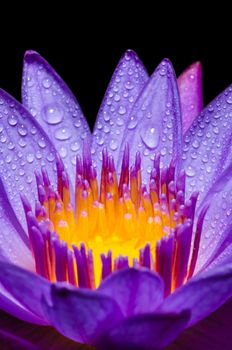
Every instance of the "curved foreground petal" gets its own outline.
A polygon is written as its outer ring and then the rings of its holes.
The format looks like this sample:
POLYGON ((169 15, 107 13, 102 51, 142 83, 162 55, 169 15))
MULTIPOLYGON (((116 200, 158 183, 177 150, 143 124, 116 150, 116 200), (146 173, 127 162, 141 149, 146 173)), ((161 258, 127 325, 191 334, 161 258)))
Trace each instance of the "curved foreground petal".
POLYGON ((73 340, 87 344, 94 344, 96 340, 104 331, 118 323, 123 317, 121 310, 114 300, 96 291, 74 288, 69 285, 59 283, 52 285, 51 292, 51 302, 45 298, 43 301, 44 309, 51 324, 62 334, 73 340))
POLYGON ((101 169, 102 161, 101 163, 103 147, 108 147, 114 158, 115 164, 120 163, 119 156, 120 147, 123 138, 124 132, 130 113, 135 102, 144 85, 148 79, 148 75, 142 63, 134 51, 128 50, 122 57, 113 75, 106 92, 100 108, 94 128, 92 143, 92 150, 94 150, 93 158, 96 164, 98 169, 101 169))
POLYGON ((182 130, 183 134, 184 134, 201 111, 203 107, 202 79, 202 67, 200 62, 195 62, 182 73, 178 78, 178 85, 180 96, 181 107, 182 113, 182 130))
POLYGON ((21 104, 8 94, 0 89, 0 114, 2 115, 0 128, 1 132, 0 134, 1 142, 5 146, 1 148, 0 175, 5 190, 9 200, 21 224, 25 229, 26 223, 25 216, 19 193, 25 194, 33 206, 37 196, 36 183, 34 173, 35 170, 41 170, 42 166, 46 167, 51 182, 56 184, 56 173, 54 169, 56 161, 56 151, 50 140, 45 132, 37 122, 21 104))
POLYGON ((28 310, 36 316, 41 320, 41 324, 47 324, 41 304, 41 300, 42 296, 49 297, 50 287, 50 283, 46 280, 38 275, 31 272, 23 269, 15 265, 3 262, 0 262, 0 282, 4 287, 9 294, 11 295, 28 310))
POLYGON ((232 340, 231 324, 232 306, 232 299, 231 299, 217 310, 205 319, 198 323, 194 326, 186 330, 175 340, 173 344, 165 348, 165 350, 180 350, 184 349, 193 350, 202 350, 231 350, 232 340))
MULTIPOLYGON (((176 158, 178 167, 181 154, 182 140, 182 134, 181 115, 179 97, 175 74, 172 66, 169 60, 165 59, 161 63, 145 85, 130 114, 123 137, 123 141, 121 147, 122 152, 128 142, 129 143, 133 162, 134 161, 136 152, 139 150, 143 156, 142 163, 144 180, 148 179, 151 171, 152 161, 155 153, 160 153, 161 157, 161 164, 166 167, 174 157, 176 158)), ((117 164, 118 168, 122 164, 117 164)))
POLYGON ((95 350, 95 348, 85 345, 74 342, 70 339, 66 338, 60 334, 51 327, 37 326, 21 321, 6 313, 0 310, 0 341, 1 349, 16 350, 65 350, 63 349, 72 350, 95 350))
POLYGON ((114 299, 120 306, 122 311, 125 316, 130 316, 143 313, 154 312, 159 305, 163 301, 164 295, 164 288, 163 281, 159 275, 147 269, 139 269, 132 268, 128 269, 123 269, 112 274, 100 284, 98 291, 114 299))
POLYGON ((135 316, 127 319, 122 322, 121 323, 105 333, 99 341, 98 346, 100 350, 109 350, 107 349, 116 350, 153 350, 160 349, 172 342, 184 329, 189 319, 189 311, 183 311, 179 313, 161 314, 147 314, 135 316))
POLYGON ((74 96, 68 87, 48 63, 37 53, 33 51, 29 51, 25 53, 22 88, 22 97, 23 105, 29 110, 49 136, 63 160, 64 164, 69 170, 69 175, 74 188, 75 183, 75 169, 76 153, 82 146, 83 140, 87 138, 90 142, 90 131, 86 120, 74 96))
POLYGON ((41 319, 31 312, 25 307, 17 300, 3 287, 1 283, 0 284, 0 309, 5 311, 16 317, 21 320, 35 324, 44 324, 41 319))
POLYGON ((191 312, 191 316, 188 323, 188 326, 195 324, 213 312, 232 297, 232 263, 222 266, 221 266, 207 272, 198 275, 189 280, 185 285, 178 289, 168 297, 165 300, 158 310, 161 312, 174 312, 189 309, 191 312))

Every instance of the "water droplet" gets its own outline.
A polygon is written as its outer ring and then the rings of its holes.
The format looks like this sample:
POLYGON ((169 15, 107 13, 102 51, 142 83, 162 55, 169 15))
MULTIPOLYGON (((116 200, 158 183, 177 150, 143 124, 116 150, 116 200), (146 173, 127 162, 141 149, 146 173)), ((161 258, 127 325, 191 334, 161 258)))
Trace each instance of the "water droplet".
POLYGON ((120 95, 116 94, 114 97, 114 101, 118 102, 119 100, 120 102, 120 95))
POLYGON ((41 159, 42 157, 42 155, 40 151, 37 151, 36 153, 36 157, 37 159, 41 159))
POLYGON ((228 104, 232 104, 232 95, 230 95, 226 100, 228 104))
POLYGON ((38 141, 38 145, 41 147, 39 148, 45 148, 46 147, 46 143, 44 138, 42 138, 38 141))
POLYGON ((62 141, 68 140, 71 136, 71 132, 67 127, 63 127, 58 129, 55 131, 55 136, 57 140, 61 140, 62 141))
POLYGON ((146 146, 150 149, 152 149, 156 148, 159 142, 159 133, 157 129, 158 128, 152 127, 148 128, 143 128, 140 133, 140 136, 142 140, 145 145, 146 146))
POLYGON ((96 141, 98 145, 103 145, 104 143, 104 138, 102 137, 97 137, 96 141))
POLYGON ((59 153, 63 159, 64 158, 67 156, 67 149, 65 147, 61 147, 59 150, 59 153))
POLYGON ((50 152, 47 156, 46 159, 50 162, 54 161, 55 157, 53 153, 50 152))
POLYGON ((118 117, 116 123, 118 126, 122 126, 124 124, 124 120, 122 118, 118 117))
POLYGON ((22 137, 23 135, 23 137, 27 135, 27 130, 25 126, 25 124, 24 126, 23 124, 19 126, 18 128, 18 132, 22 137))
POLYGON ((103 117, 106 122, 110 120, 110 115, 108 114, 104 111, 103 113, 103 117))
POLYGON ((76 141, 77 142, 73 142, 70 146, 71 150, 75 152, 79 150, 80 148, 80 143, 76 141))
POLYGON ((8 154, 5 159, 5 161, 8 165, 12 160, 12 154, 8 154))
POLYGON ((105 125, 103 130, 104 130, 105 133, 109 133, 110 131, 110 127, 107 125, 105 125))
POLYGON ((134 127, 136 127, 138 122, 136 118, 135 117, 131 117, 127 127, 128 127, 128 129, 132 130, 136 128, 134 127))
POLYGON ((114 151, 115 150, 118 148, 118 142, 116 140, 112 139, 110 142, 110 149, 114 151))
POLYGON ((47 78, 43 80, 42 83, 43 87, 47 89, 51 87, 52 83, 51 79, 47 78))
POLYGON ((25 139, 24 138, 20 138, 18 142, 18 143, 21 147, 25 147, 27 143, 25 139))
POLYGON ((160 152, 162 156, 166 155, 167 151, 167 148, 165 147, 163 147, 160 152))
POLYGON ((64 113, 62 108, 57 105, 50 105, 44 108, 43 118, 48 124, 52 125, 59 124, 63 119, 64 113))
POLYGON ((18 120, 16 116, 14 115, 12 115, 8 117, 8 121, 9 125, 14 126, 17 124, 18 120))
POLYGON ((190 177, 193 177, 195 174, 195 170, 192 168, 194 167, 188 166, 186 170, 186 175, 190 177))
POLYGON ((200 144, 199 144, 198 140, 194 140, 192 144, 192 145, 195 149, 199 148, 200 144))
POLYGON ((32 153, 28 153, 30 154, 27 154, 26 158, 28 162, 28 163, 32 163, 34 160, 34 155, 32 153))
POLYGON ((10 141, 8 144, 8 149, 13 150, 15 147, 14 143, 10 141))
POLYGON ((28 87, 32 87, 34 85, 34 81, 29 75, 27 78, 27 83, 28 87))
POLYGON ((120 106, 118 110, 118 111, 120 115, 124 115, 126 112, 126 108, 124 106, 120 106))
POLYGON ((132 90, 134 87, 134 86, 131 81, 127 81, 125 84, 126 89, 128 90, 132 90))
POLYGON ((27 175, 26 178, 26 182, 29 184, 33 183, 32 182, 32 176, 31 175, 27 175))
POLYGON ((81 121, 79 118, 78 120, 74 122, 74 126, 77 128, 81 127, 81 121))

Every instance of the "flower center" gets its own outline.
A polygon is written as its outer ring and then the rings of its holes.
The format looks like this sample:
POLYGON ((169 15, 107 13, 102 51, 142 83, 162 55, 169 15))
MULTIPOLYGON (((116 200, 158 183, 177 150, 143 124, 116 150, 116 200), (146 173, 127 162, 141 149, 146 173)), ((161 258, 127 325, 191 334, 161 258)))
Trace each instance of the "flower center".
POLYGON ((199 216, 197 223, 193 226, 197 197, 197 193, 193 193, 189 200, 185 200, 185 174, 183 170, 176 177, 174 160, 168 167, 161 169, 159 155, 155 157, 148 186, 143 185, 141 175, 141 155, 137 152, 134 165, 129 168, 129 145, 125 147, 122 163, 120 177, 117 177, 113 159, 105 149, 102 154, 101 178, 98 182, 96 171, 92 163, 88 147, 84 145, 83 157, 77 156, 76 163, 76 183, 73 198, 71 192, 67 173, 59 157, 57 161, 57 191, 51 184, 46 170, 42 168, 42 173, 36 173, 39 200, 36 205, 34 214, 26 198, 22 197, 27 220, 30 243, 35 262, 37 272, 52 281, 66 281, 80 287, 91 288, 97 287, 102 279, 106 278, 111 272, 130 266, 139 266, 148 268, 158 272, 164 279, 166 296, 181 285, 193 274, 196 262, 205 210, 199 216))

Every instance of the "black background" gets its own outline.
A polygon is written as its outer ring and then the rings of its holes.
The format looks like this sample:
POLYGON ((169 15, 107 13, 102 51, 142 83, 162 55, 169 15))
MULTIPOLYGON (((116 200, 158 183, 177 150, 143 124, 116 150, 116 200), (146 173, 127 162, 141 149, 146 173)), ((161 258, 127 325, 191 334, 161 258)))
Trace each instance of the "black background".
MULTIPOLYGON (((58 14, 52 11, 35 3, 31 4, 32 15, 26 12, 24 18, 18 17, 18 26, 13 20, 2 27, 0 38, 0 87, 6 90, 20 100, 21 72, 24 52, 29 49, 37 50, 56 70, 70 87, 77 98, 92 128, 106 88, 113 72, 121 56, 126 49, 130 48, 136 51, 144 63, 150 75, 162 58, 168 57, 173 63, 177 76, 191 63, 197 60, 202 61, 203 69, 204 102, 207 104, 232 82, 232 40, 231 29, 223 28, 216 18, 221 16, 218 9, 215 19, 212 15, 204 17, 199 7, 191 17, 187 8, 187 14, 172 15, 172 8, 168 14, 167 9, 162 8, 154 12, 151 8, 137 8, 137 13, 124 13, 125 9, 120 7, 108 8, 108 13, 104 13, 105 7, 101 8, 102 12, 100 16, 91 5, 83 12, 66 4, 61 8, 58 14), (152 16, 146 18, 150 11, 152 16)), ((221 20, 226 23, 225 14, 221 20)))

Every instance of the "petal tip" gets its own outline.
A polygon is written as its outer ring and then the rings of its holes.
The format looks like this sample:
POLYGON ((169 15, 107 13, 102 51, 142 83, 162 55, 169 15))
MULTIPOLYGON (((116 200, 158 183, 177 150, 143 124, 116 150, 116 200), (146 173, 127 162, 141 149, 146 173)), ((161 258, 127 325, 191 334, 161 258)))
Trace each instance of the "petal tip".
POLYGON ((35 59, 40 57, 39 53, 33 50, 27 50, 24 55, 24 60, 26 61, 30 61, 35 60, 35 59))

